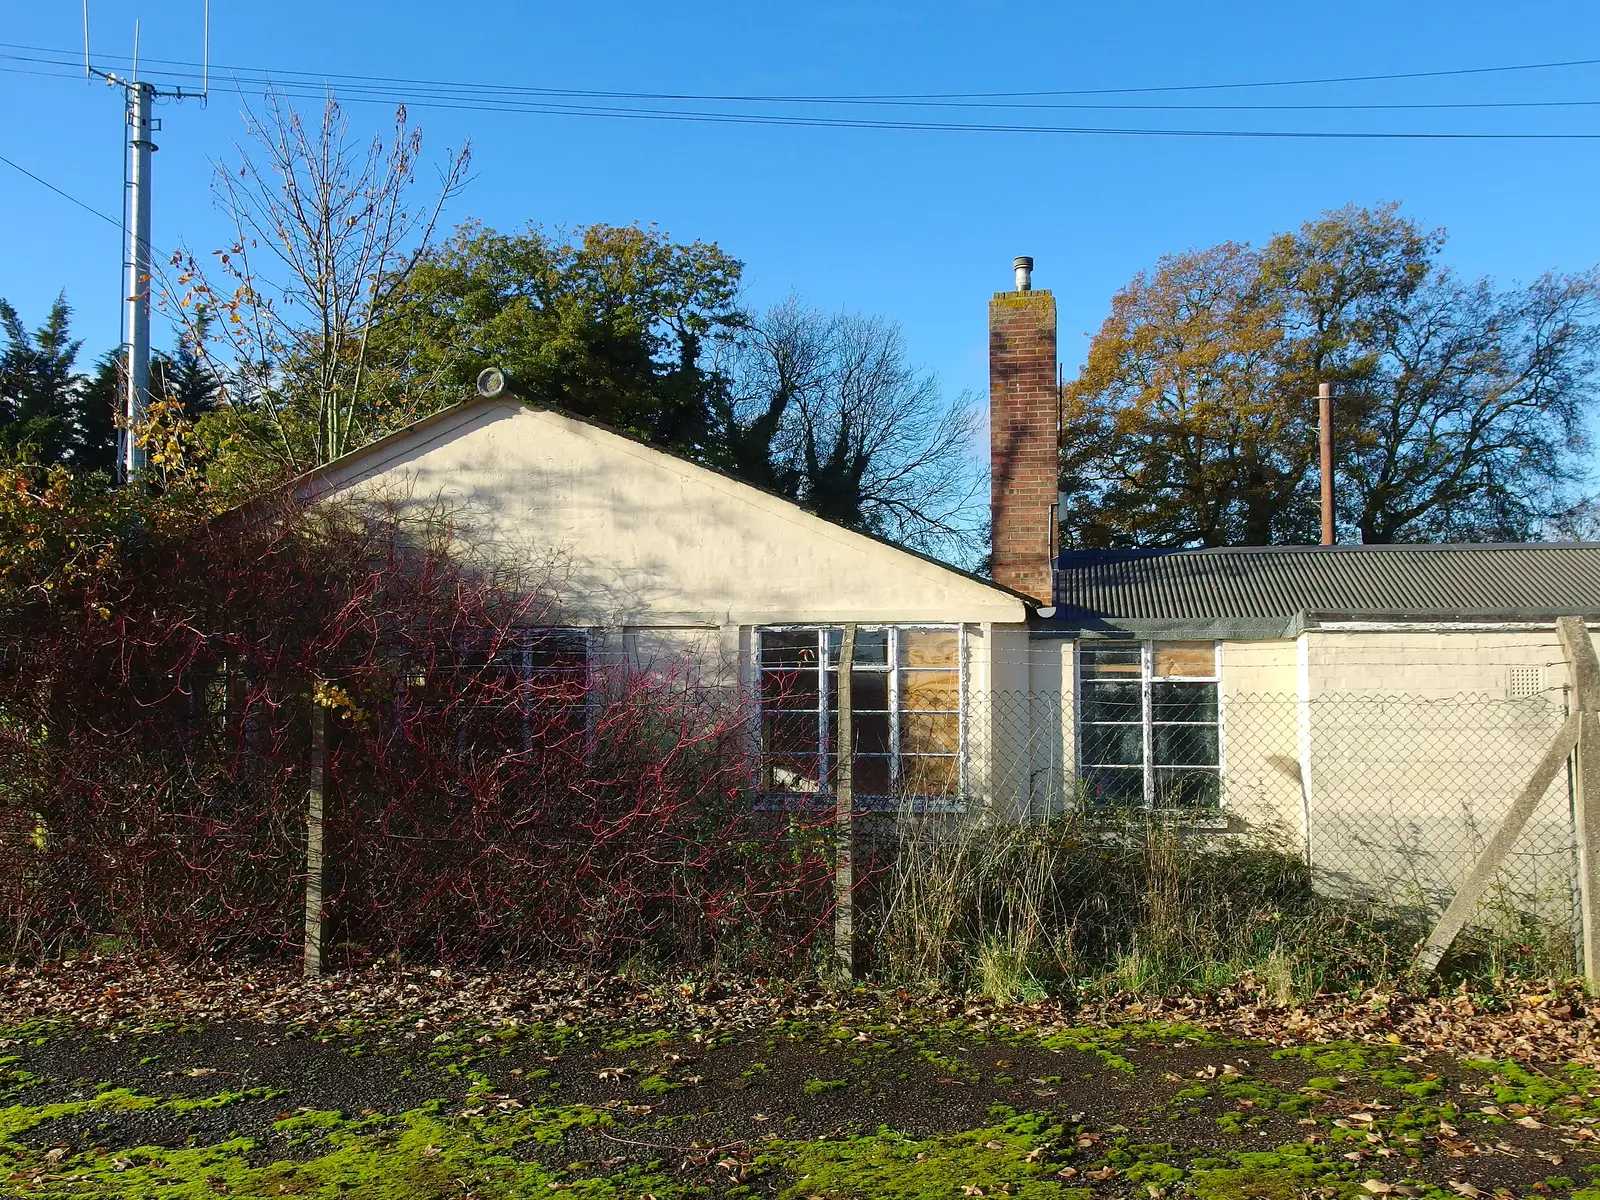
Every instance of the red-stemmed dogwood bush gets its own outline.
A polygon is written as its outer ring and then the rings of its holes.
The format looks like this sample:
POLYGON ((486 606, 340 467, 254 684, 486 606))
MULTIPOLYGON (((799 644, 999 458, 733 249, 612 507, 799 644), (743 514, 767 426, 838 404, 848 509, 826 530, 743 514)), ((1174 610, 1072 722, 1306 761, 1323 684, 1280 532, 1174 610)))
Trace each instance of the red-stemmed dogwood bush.
POLYGON ((113 945, 172 954, 275 956, 297 952, 304 934, 308 792, 324 796, 324 909, 334 961, 354 965, 377 956, 427 961, 576 959, 607 963, 642 954, 667 962, 762 960, 800 952, 824 915, 828 863, 823 832, 789 814, 756 811, 749 801, 756 738, 738 691, 696 663, 633 664, 611 644, 565 627, 559 598, 543 579, 472 561, 446 514, 402 505, 273 501, 169 530, 129 531, 108 560, 59 591, 10 606, 0 689, 0 905, 14 956, 45 956, 113 945), (313 754, 314 717, 325 731, 313 754))

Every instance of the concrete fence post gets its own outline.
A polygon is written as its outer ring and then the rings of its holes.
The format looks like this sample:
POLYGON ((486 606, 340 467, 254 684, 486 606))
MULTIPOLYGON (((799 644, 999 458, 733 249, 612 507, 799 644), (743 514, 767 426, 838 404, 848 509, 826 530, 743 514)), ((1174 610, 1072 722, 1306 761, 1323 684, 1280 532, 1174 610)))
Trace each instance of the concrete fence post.
POLYGON ((854 926, 855 904, 854 840, 852 678, 856 632, 855 623, 844 625, 838 670, 836 695, 837 719, 837 764, 833 783, 836 800, 835 834, 836 860, 834 883, 835 918, 835 955, 839 968, 849 979, 857 975, 856 947, 854 926))
POLYGON ((309 769, 306 821, 306 867, 304 909, 303 970, 306 977, 316 977, 323 973, 326 930, 325 892, 325 833, 324 812, 326 788, 326 741, 327 709, 322 700, 320 681, 311 690, 309 769))
POLYGON ((1578 617, 1563 618, 1557 623, 1570 668, 1571 708, 1579 723, 1576 751, 1576 783, 1573 796, 1574 833, 1577 845, 1577 864, 1583 967, 1587 988, 1593 994, 1600 990, 1600 668, 1585 621, 1578 617))

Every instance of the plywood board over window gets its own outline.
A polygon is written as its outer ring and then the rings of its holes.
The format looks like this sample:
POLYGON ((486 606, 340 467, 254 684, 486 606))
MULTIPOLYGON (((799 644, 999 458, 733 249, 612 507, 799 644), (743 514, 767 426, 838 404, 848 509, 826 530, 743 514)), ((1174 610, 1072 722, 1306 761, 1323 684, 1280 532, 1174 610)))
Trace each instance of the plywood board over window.
POLYGON ((962 789, 963 695, 961 632, 955 627, 858 626, 849 682, 839 680, 842 628, 823 626, 757 630, 762 712, 762 788, 768 791, 802 793, 827 791, 837 769, 839 697, 847 694, 851 709, 854 749, 854 791, 858 798, 874 806, 959 798, 962 789))

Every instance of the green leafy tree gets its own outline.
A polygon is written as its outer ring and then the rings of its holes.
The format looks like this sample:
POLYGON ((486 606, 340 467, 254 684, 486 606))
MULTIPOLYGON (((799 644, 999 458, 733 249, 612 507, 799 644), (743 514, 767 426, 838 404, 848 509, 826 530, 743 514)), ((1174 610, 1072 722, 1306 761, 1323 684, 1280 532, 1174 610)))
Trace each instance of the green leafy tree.
POLYGON ((1577 497, 1599 337, 1600 275, 1545 275, 1529 286, 1500 290, 1487 280, 1463 281, 1439 261, 1446 240, 1387 206, 1331 211, 1258 249, 1234 243, 1167 257, 1118 293, 1081 374, 1064 394, 1062 470, 1064 544, 1088 546, 1257 544, 1316 541, 1318 503, 1316 394, 1319 381, 1334 385, 1338 520, 1343 535, 1370 542, 1523 538, 1536 535, 1577 497))
POLYGON ((202 309, 191 322, 181 330, 172 356, 161 355, 152 361, 152 389, 158 397, 178 404, 185 418, 192 422, 215 410, 223 389, 222 382, 204 351, 213 326, 210 316, 202 309))
POLYGON ((14 306, 0 299, 0 327, 6 342, 0 357, 0 442, 11 454, 49 465, 70 461, 78 441, 82 378, 75 365, 82 341, 70 337, 71 309, 62 292, 53 303, 42 326, 30 333, 14 306))
POLYGON ((126 402, 125 353, 119 349, 108 351, 96 361, 94 369, 84 381, 80 398, 80 423, 78 447, 74 454, 74 466, 80 470, 101 471, 114 476, 117 466, 118 420, 126 402))
POLYGON ((595 225, 566 236, 531 227, 511 235, 469 223, 415 264, 389 318, 372 333, 370 385, 396 421, 411 419, 470 394, 476 374, 487 365, 500 366, 530 400, 599 420, 654 443, 698 457, 716 457, 712 408, 719 384, 710 363, 712 344, 743 323, 735 302, 742 265, 711 243, 676 244, 655 229, 595 225))

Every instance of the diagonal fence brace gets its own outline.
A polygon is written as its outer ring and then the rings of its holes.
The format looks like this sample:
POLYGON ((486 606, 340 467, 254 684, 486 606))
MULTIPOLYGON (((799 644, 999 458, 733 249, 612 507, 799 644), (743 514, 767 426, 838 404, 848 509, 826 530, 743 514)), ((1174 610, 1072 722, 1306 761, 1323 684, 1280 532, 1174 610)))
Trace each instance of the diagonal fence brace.
POLYGON ((1600 961, 1600 856, 1590 844, 1590 838, 1600 837, 1600 738, 1596 731, 1596 710, 1600 708, 1600 666, 1584 618, 1563 616, 1556 623, 1569 669, 1572 711, 1554 736, 1529 779, 1416 956, 1413 970, 1424 976, 1432 973, 1475 911, 1495 872, 1545 793, 1572 756, 1577 751, 1579 781, 1575 809, 1583 931, 1584 968, 1592 992, 1596 987, 1600 961))

